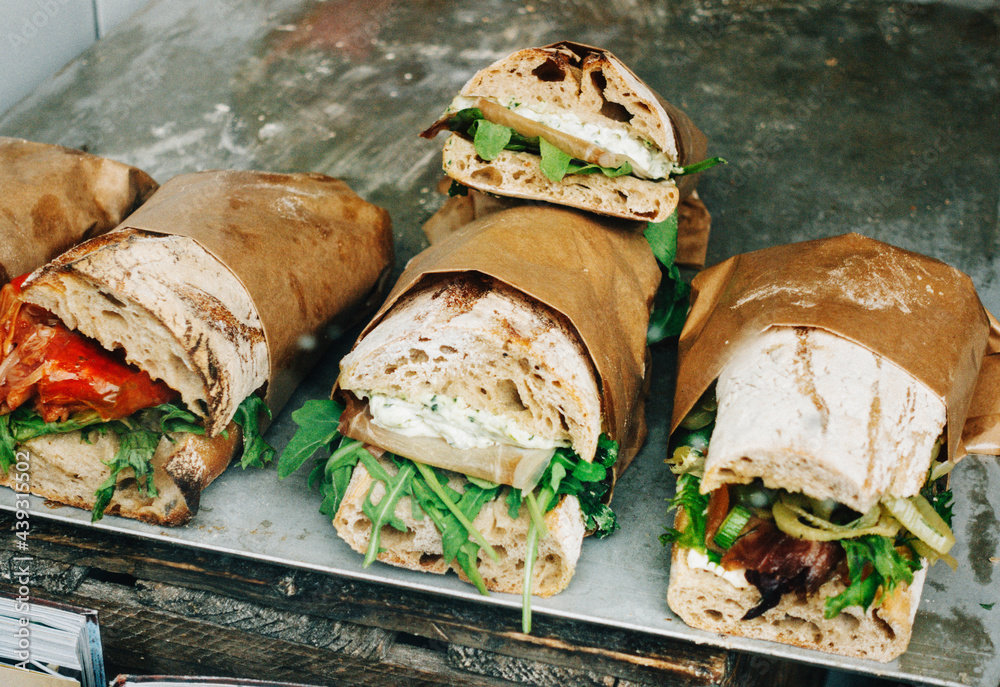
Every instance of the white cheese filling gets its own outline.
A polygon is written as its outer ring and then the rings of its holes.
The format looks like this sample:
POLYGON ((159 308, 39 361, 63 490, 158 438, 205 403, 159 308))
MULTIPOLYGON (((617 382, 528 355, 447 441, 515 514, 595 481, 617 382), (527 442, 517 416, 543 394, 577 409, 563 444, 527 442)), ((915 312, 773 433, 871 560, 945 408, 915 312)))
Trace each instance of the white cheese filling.
MULTIPOLYGON (((514 101, 504 105, 516 114, 598 146, 610 152, 629 157, 647 174, 640 175, 653 179, 663 179, 683 171, 681 167, 665 153, 624 125, 610 126, 601 126, 583 121, 574 113, 564 110, 558 110, 551 112, 539 112, 514 101)), ((453 101, 448 111, 454 112, 475 106, 478 97, 458 96, 453 101)))
POLYGON ((360 391, 355 393, 368 398, 371 415, 376 425, 409 437, 440 437, 456 449, 484 448, 498 443, 533 449, 551 449, 570 446, 569 440, 557 440, 537 436, 517 426, 511 419, 473 408, 461 400, 440 395, 432 395, 418 401, 411 401, 371 392, 360 391))
POLYGON ((687 549, 687 565, 693 569, 700 569, 709 571, 725 580, 735 587, 742 589, 750 586, 745 577, 744 570, 727 570, 720 565, 709 560, 708 556, 704 553, 695 549, 687 549))

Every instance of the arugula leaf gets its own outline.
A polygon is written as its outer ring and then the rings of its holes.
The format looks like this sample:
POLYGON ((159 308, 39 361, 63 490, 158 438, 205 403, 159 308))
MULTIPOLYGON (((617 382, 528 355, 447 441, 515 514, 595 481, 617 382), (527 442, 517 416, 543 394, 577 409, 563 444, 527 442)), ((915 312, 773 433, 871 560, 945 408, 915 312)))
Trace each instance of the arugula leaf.
POLYGON ((674 173, 674 176, 681 176, 699 173, 720 164, 729 164, 726 160, 720 157, 712 157, 689 165, 683 166, 679 172, 674 173))
POLYGON ((462 133, 467 133, 472 125, 476 122, 484 118, 482 111, 478 108, 465 108, 453 114, 448 121, 448 126, 450 130, 462 133))
POLYGON ((495 124, 486 119, 482 119, 477 122, 473 140, 477 155, 485 161, 492 161, 503 151, 510 141, 512 132, 511 128, 501 125, 495 124))
POLYGON ((516 519, 519 515, 519 513, 523 499, 521 490, 509 488, 506 498, 506 502, 508 509, 508 514, 512 519, 516 519))
POLYGON ((382 550, 379 545, 382 528, 388 525, 401 532, 407 532, 406 524, 395 514, 396 505, 401 498, 410 494, 412 479, 416 472, 416 467, 413 462, 404 459, 399 461, 397 474, 390 475, 369 452, 363 450, 358 455, 370 475, 375 479, 362 506, 362 512, 368 517, 372 524, 369 540, 369 544, 363 564, 368 568, 382 550), (379 481, 383 484, 386 492, 377 504, 372 500, 372 494, 379 481))
POLYGON ((677 251, 678 225, 678 215, 676 211, 661 223, 648 223, 644 234, 654 254, 661 266, 661 284, 657 293, 647 332, 647 343, 652 344, 680 334, 687 314, 690 286, 682 279, 678 268, 674 263, 677 251))
POLYGON ((99 431, 112 431, 118 436, 119 448, 114 457, 105 463, 111 470, 110 476, 97 488, 95 503, 92 510, 92 523, 101 519, 116 489, 119 472, 125 469, 131 469, 134 475, 139 493, 144 496, 155 497, 159 494, 154 483, 154 471, 151 461, 161 437, 161 433, 133 425, 127 421, 109 421, 99 431))
POLYGON ((947 488, 947 478, 943 477, 932 483, 929 479, 921 489, 920 493, 931 505, 946 524, 951 527, 953 516, 954 499, 953 492, 947 488))
POLYGON ((992 610, 996 603, 997 602, 994 602, 990 603, 981 603, 979 604, 983 609, 988 611, 992 610))
POLYGON ((689 305, 690 285, 681 280, 664 275, 659 289, 656 296, 647 331, 647 344, 651 345, 672 337, 679 336, 686 320, 689 305))
POLYGON ((569 171, 571 156, 544 139, 539 139, 540 157, 540 166, 543 173, 550 181, 555 182, 561 181, 569 171))
POLYGON ((342 436, 338 430, 340 418, 344 408, 333 400, 312 399, 305 402, 303 406, 293 412, 291 416, 298 428, 284 449, 278 461, 277 470, 279 479, 284 479, 300 468, 304 462, 322 448, 327 447, 332 451, 332 443, 342 436))
POLYGON ((255 394, 251 394, 240 404, 234 417, 233 421, 242 428, 243 440, 243 453, 240 459, 241 466, 245 469, 250 466, 263 467, 273 460, 276 450, 263 439, 260 427, 260 418, 262 411, 270 420, 272 416, 270 409, 261 397, 255 394))
POLYGON ((649 222, 644 232, 645 237, 651 248, 656 259, 664 266, 668 268, 673 267, 676 256, 679 224, 679 218, 677 210, 663 221, 658 223, 649 222))
POLYGON ((206 432, 202 421, 185 407, 171 403, 165 403, 157 406, 139 411, 140 420, 143 425, 164 433, 190 433, 202 435, 206 432))
POLYGON ((16 444, 10 424, 10 415, 0 416, 0 468, 6 475, 16 463, 16 444))
POLYGON ((589 163, 579 160, 573 159, 569 165, 568 174, 588 174, 601 173, 610 178, 614 178, 632 174, 632 169, 631 164, 627 161, 618 167, 605 167, 595 163, 589 163))

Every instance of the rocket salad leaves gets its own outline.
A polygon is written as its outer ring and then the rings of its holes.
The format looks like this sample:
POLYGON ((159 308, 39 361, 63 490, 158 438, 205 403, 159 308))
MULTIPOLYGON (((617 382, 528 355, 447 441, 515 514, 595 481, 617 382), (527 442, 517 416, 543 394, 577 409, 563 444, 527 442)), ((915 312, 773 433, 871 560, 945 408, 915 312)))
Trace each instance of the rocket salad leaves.
POLYGON ((682 278, 675 262, 677 251, 678 229, 678 215, 677 210, 661 223, 648 223, 644 235, 661 267, 662 281, 656 296, 647 332, 647 343, 652 344, 680 334, 686 317, 690 287, 682 278))
POLYGON ((396 514, 400 501, 409 496, 414 519, 429 517, 441 534, 444 561, 448 564, 455 560, 471 582, 484 594, 488 592, 477 566, 480 550, 497 561, 497 554, 472 522, 487 503, 503 497, 511 518, 519 517, 524 507, 531 516, 525 565, 524 630, 530 632, 530 598, 532 574, 539 538, 545 535, 543 515, 557 505, 562 495, 574 495, 579 500, 587 528, 600 537, 608 535, 618 527, 614 514, 602 499, 610 487, 613 465, 617 459, 618 445, 602 434, 594 462, 589 464, 567 449, 558 449, 537 486, 528 492, 470 477, 460 479, 461 490, 452 487, 454 474, 389 453, 385 454, 392 470, 371 455, 360 442, 344 437, 337 429, 343 408, 333 400, 310 400, 291 415, 298 429, 278 460, 278 478, 284 478, 296 471, 311 457, 319 452, 309 479, 310 487, 318 487, 323 499, 319 511, 333 519, 343 499, 355 467, 361 462, 374 481, 361 508, 372 524, 364 565, 369 566, 380 553, 379 541, 382 528, 387 525, 406 532, 405 524, 396 514), (376 503, 374 498, 375 486, 380 483, 385 491, 376 503))
MULTIPOLYGON (((181 404, 165 403, 152 407, 143 409, 124 419, 105 421, 95 412, 78 413, 61 422, 45 422, 33 408, 23 405, 9 414, 0 416, 0 469, 7 473, 16 461, 16 447, 31 439, 43 436, 81 431, 83 441, 91 443, 93 433, 101 434, 112 433, 117 438, 119 446, 114 456, 107 462, 111 475, 96 489, 92 517, 93 522, 101 519, 116 490, 119 474, 124 470, 131 470, 141 496, 155 498, 158 494, 154 481, 153 456, 162 438, 175 433, 205 434, 202 421, 181 404)), ((254 394, 239 405, 235 421, 243 426, 245 450, 242 462, 255 461, 275 451, 260 437, 258 413, 262 406, 266 410, 262 400, 254 394)))

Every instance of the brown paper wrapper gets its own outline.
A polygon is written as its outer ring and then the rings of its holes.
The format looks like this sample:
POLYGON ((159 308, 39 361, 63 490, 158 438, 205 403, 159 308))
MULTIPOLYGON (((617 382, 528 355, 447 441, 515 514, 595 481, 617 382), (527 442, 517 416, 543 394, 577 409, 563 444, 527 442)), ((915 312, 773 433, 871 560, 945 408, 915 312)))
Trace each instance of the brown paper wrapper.
MULTIPOLYGON (((439 210, 426 221, 422 228, 430 243, 436 243, 474 220, 505 209, 527 205, 539 205, 538 202, 495 196, 469 188, 467 194, 448 198, 439 210)), ((699 269, 703 267, 706 259, 711 223, 711 215, 696 191, 681 200, 678 206, 678 242, 675 265, 699 269)), ((437 186, 440 193, 446 193, 452 181, 447 177, 437 186)), ((642 233, 646 226, 645 222, 630 222, 633 231, 642 233)))
POLYGON ((1000 455, 1000 321, 989 313, 991 328, 987 354, 984 359, 965 425, 962 440, 968 453, 992 455, 1000 455))
POLYGON ((359 338, 364 338, 403 295, 442 275, 475 272, 490 276, 526 294, 563 315, 575 329, 594 364, 601 387, 603 430, 619 443, 618 473, 626 468, 646 437, 644 411, 646 378, 649 369, 645 339, 649 315, 660 278, 660 270, 642 234, 631 230, 630 223, 552 206, 523 206, 492 213, 449 235, 411 260, 378 313, 359 338))
POLYGON ((361 199, 342 181, 320 174, 281 174, 241 171, 209 171, 173 177, 144 205, 118 227, 190 237, 210 252, 234 273, 252 297, 264 328, 271 368, 265 399, 274 414, 285 404, 300 379, 321 354, 327 341, 376 307, 393 264, 392 224, 386 211, 361 199))
POLYGON ((672 433, 742 344, 773 326, 817 327, 846 338, 899 365, 946 402, 948 455, 952 460, 963 455, 961 436, 987 346, 989 319, 968 276, 940 261, 855 234, 841 236, 775 247, 733 257, 697 275, 692 283, 692 307, 679 340, 678 380, 671 429, 672 433))
POLYGON ((158 185, 148 174, 134 167, 71 149, 13 138, 0 137, 0 281, 1 285, 18 276, 32 271, 79 242, 110 230, 152 194, 158 185))

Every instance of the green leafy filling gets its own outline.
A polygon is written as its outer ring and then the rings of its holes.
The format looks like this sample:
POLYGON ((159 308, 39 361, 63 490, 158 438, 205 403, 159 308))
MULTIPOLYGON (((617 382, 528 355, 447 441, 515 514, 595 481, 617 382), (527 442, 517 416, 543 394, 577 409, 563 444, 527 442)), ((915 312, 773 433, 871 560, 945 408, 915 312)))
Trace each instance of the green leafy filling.
POLYGON ((647 332, 647 344, 652 344, 680 334, 687 315, 690 286, 683 280, 675 263, 678 237, 678 215, 677 210, 661 223, 648 223, 644 234, 661 268, 661 284, 657 292, 647 332))
MULTIPOLYGON (((842 593, 826 599, 824 610, 825 618, 834 618, 849 606, 859 606, 866 611, 874 602, 881 588, 884 595, 890 594, 900 583, 912 584, 914 572, 922 568, 919 556, 909 544, 914 538, 903 529, 897 536, 891 537, 872 534, 838 540, 844 551, 847 560, 849 583, 842 593)), ((676 544, 684 548, 695 549, 707 555, 711 562, 720 563, 721 555, 705 547, 707 512, 710 495, 700 493, 701 478, 696 474, 688 472, 678 477, 675 497, 670 501, 670 509, 683 509, 688 520, 683 530, 668 528, 660 538, 662 545, 676 544)), ((950 528, 952 519, 953 495, 946 487, 946 480, 942 478, 933 483, 928 480, 921 492, 950 528)), ((707 453, 711 424, 707 436, 703 429, 680 434, 677 448, 686 446, 701 454, 707 453)))
POLYGON ((449 486, 449 472, 388 453, 384 454, 397 470, 392 474, 357 441, 341 435, 337 429, 343 408, 333 400, 310 400, 291 415, 298 428, 277 462, 279 479, 296 472, 315 452, 320 451, 308 480, 311 488, 318 488, 323 498, 320 511, 332 519, 343 499, 353 471, 360 461, 375 482, 366 497, 361 509, 373 524, 364 563, 367 568, 382 551, 378 542, 382 528, 388 526, 406 532, 405 525, 395 512, 402 497, 410 497, 414 519, 429 517, 441 534, 445 563, 455 561, 483 595, 488 592, 477 567, 480 549, 495 559, 496 554, 472 522, 487 503, 503 497, 511 518, 517 518, 524 506, 531 515, 526 571, 525 631, 530 631, 530 579, 539 536, 545 531, 541 516, 556 506, 562 494, 578 497, 587 527, 599 537, 607 536, 618 527, 613 511, 601 500, 610 487, 610 470, 617 458, 618 445, 602 434, 594 462, 587 463, 568 449, 558 449, 536 487, 530 493, 468 476, 461 480, 461 491, 449 486), (386 492, 376 501, 373 497, 378 482, 386 492))
POLYGON ((716 552, 709 550, 705 545, 709 495, 699 493, 701 479, 691 472, 678 476, 675 496, 670 502, 670 509, 683 509, 688 522, 683 530, 668 527, 659 539, 664 546, 675 543, 684 548, 695 549, 708 556, 712 562, 718 563, 722 557, 716 552))
MULTIPOLYGON (((199 418, 179 404, 167 403, 137 411, 127 419, 105 421, 95 412, 79 413, 62 422, 45 422, 35 410, 23 405, 11 413, 0 417, 0 468, 7 473, 16 460, 16 446, 34 438, 49 435, 82 431, 82 441, 93 442, 93 432, 100 435, 111 433, 118 439, 119 447, 115 455, 105 463, 111 471, 109 477, 97 488, 92 513, 92 522, 101 519, 116 490, 119 474, 124 470, 131 470, 141 496, 155 498, 158 494, 154 481, 152 458, 162 437, 175 433, 204 434, 205 430, 199 418)), ((258 417, 259 410, 266 407, 258 396, 251 395, 239 406, 235 420, 243 427, 245 451, 242 461, 247 464, 248 454, 258 460, 274 451, 260 436, 258 417)))
MULTIPOLYGON (((472 140, 478 156, 485 161, 492 161, 504 150, 537 154, 541 157, 540 167, 544 175, 552 182, 560 182, 567 174, 586 174, 601 173, 611 178, 632 174, 632 166, 628 161, 617 167, 606 167, 574 158, 543 138, 525 136, 509 127, 486 120, 479 108, 465 108, 455 113, 448 122, 450 130, 463 134, 472 140)), ((718 156, 681 167, 672 177, 699 173, 726 161, 718 156)))
POLYGON ((493 161, 504 149, 516 152, 527 152, 540 155, 541 159, 540 165, 543 173, 550 181, 559 182, 568 174, 585 174, 602 173, 611 178, 633 173, 631 165, 627 162, 618 167, 611 168, 575 159, 547 141, 538 137, 527 137, 506 126, 494 123, 484 119, 481 111, 477 108, 466 108, 456 113, 449 122, 449 129, 464 134, 472 140, 478 156, 485 161, 493 161))
POLYGON ((233 421, 242 428, 243 442, 243 453, 240 460, 241 466, 245 469, 250 466, 257 467, 262 467, 271 462, 276 452, 263 438, 261 433, 260 420, 262 414, 266 415, 269 420, 272 416, 270 409, 261 397, 251 393, 238 407, 233 421))

